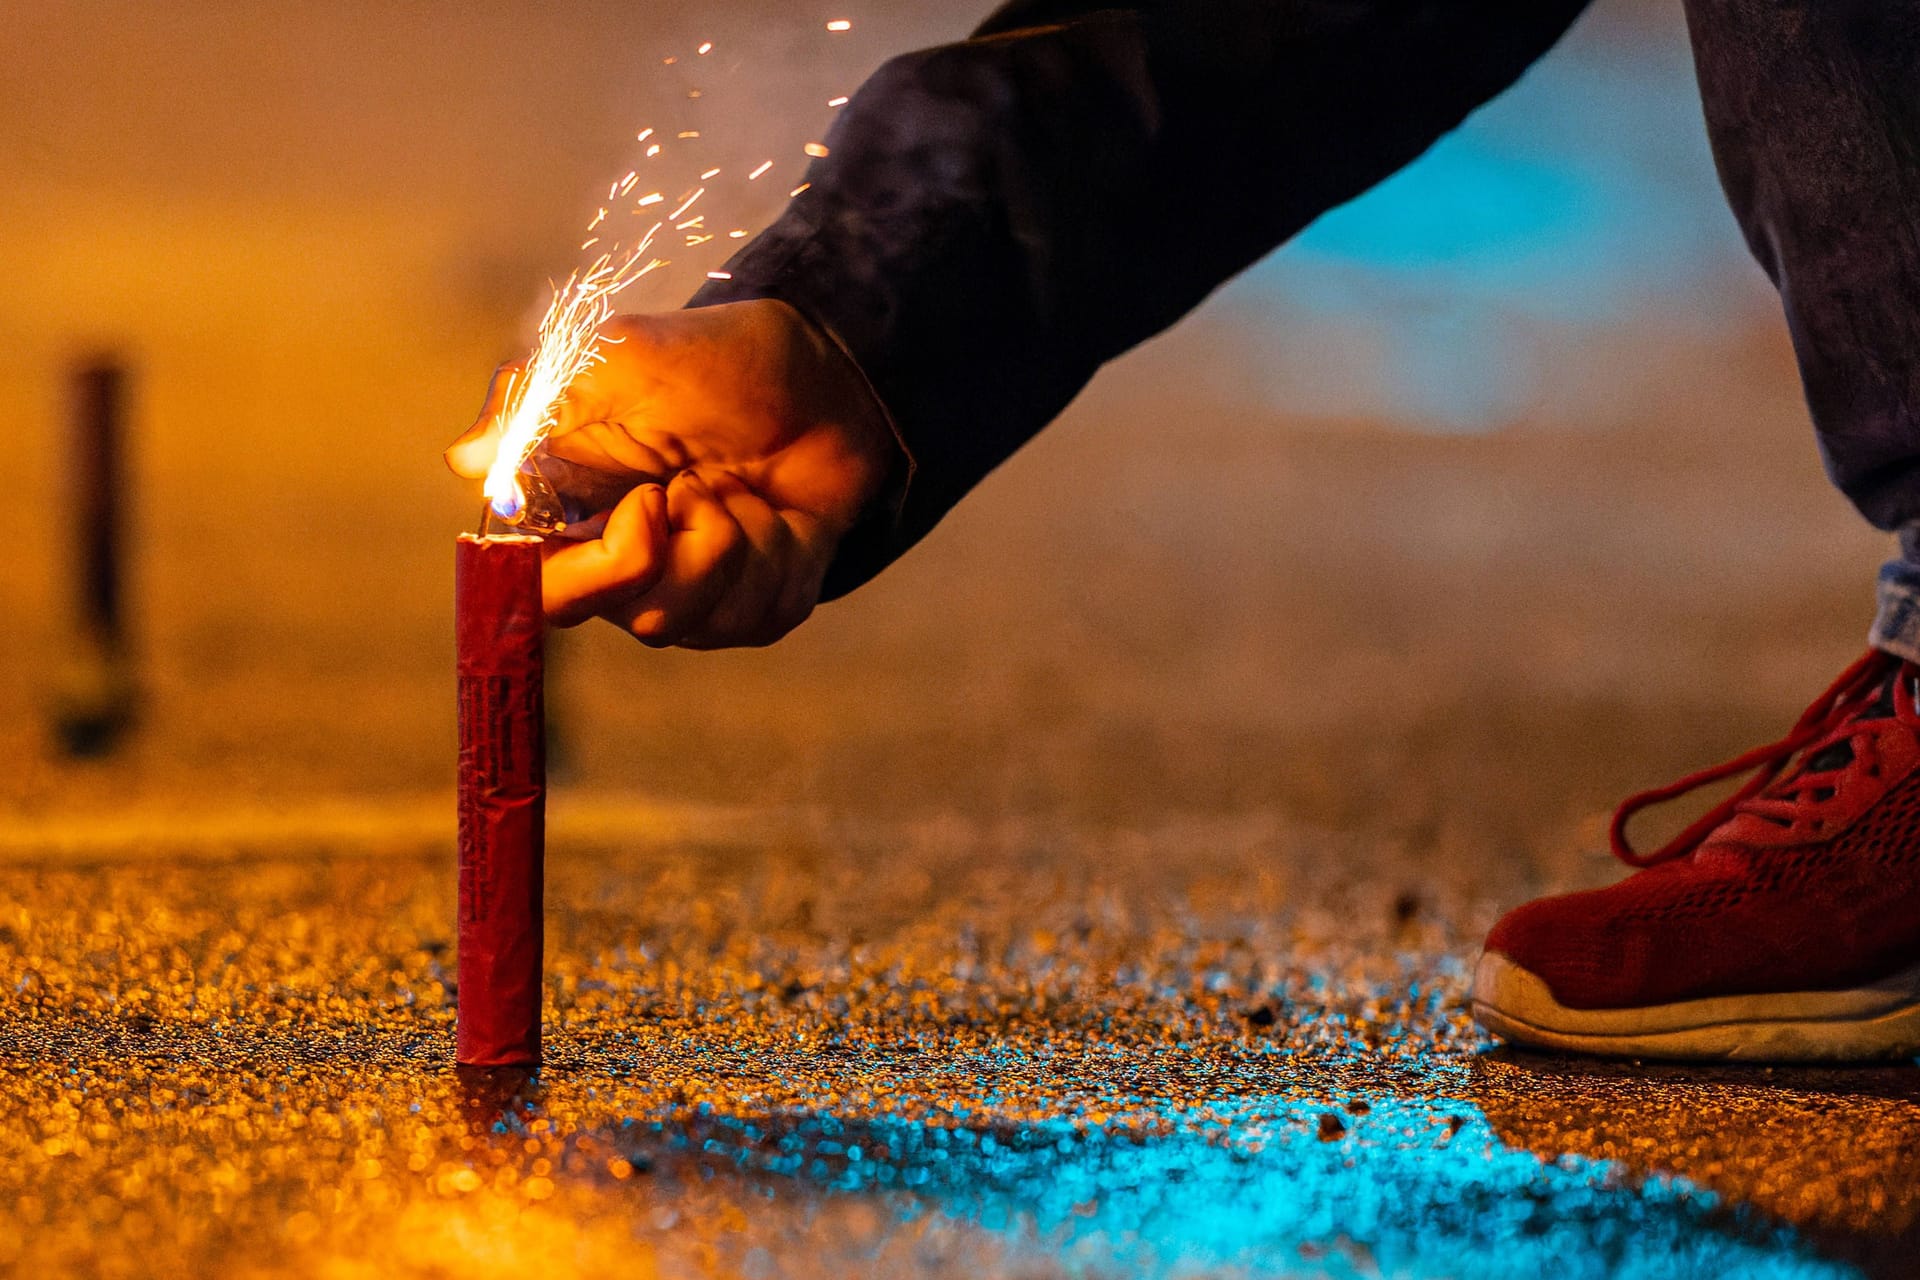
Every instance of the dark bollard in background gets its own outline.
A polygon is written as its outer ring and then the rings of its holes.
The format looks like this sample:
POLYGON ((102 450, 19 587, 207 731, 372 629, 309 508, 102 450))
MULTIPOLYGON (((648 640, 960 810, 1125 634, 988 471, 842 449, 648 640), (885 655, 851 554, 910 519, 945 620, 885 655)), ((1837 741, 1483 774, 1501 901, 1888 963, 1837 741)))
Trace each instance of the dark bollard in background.
POLYGON ((72 483, 69 527, 72 531, 74 631, 66 669, 58 686, 53 713, 53 730, 62 749, 73 757, 92 758, 110 754, 133 722, 137 698, 124 601, 127 508, 126 425, 130 378, 123 363, 110 355, 81 361, 73 375, 70 446, 66 455, 72 483))

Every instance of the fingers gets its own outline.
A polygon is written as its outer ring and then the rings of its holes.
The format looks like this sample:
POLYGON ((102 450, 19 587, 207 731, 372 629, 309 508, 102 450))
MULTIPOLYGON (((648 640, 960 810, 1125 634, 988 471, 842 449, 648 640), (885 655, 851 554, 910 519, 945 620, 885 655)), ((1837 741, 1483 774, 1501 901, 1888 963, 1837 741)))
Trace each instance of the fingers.
POLYGON ((665 570, 656 584, 613 618, 644 643, 658 648, 677 644, 706 620, 737 578, 750 547, 736 517, 716 496, 710 482, 690 470, 675 477, 668 489, 669 519, 673 529, 665 570))
POLYGON ((631 491, 615 506, 599 539, 574 543, 548 543, 543 561, 543 604, 549 620, 560 626, 573 626, 599 614, 609 614, 654 587, 667 566, 671 542, 668 495, 659 485, 645 485, 631 491))
POLYGON ((515 383, 524 371, 524 361, 516 360, 502 365, 496 370, 489 384, 486 399, 475 423, 446 450, 444 456, 449 467, 457 474, 470 479, 483 479, 497 454, 499 438, 503 427, 502 416, 515 383))
POLYGON ((792 609, 796 589, 810 583, 809 561, 789 521, 736 476, 721 474, 713 484, 714 493, 739 525, 748 547, 732 580, 704 621, 696 624, 689 618, 678 643, 690 648, 711 648, 772 643, 805 617, 818 593, 817 581, 797 616, 792 609))
POLYGON ((807 616, 818 594, 819 574, 805 545, 784 517, 737 477, 722 472, 710 478, 684 471, 669 488, 669 511, 674 530, 665 568, 656 585, 606 615, 648 645, 708 648, 771 643, 807 616))

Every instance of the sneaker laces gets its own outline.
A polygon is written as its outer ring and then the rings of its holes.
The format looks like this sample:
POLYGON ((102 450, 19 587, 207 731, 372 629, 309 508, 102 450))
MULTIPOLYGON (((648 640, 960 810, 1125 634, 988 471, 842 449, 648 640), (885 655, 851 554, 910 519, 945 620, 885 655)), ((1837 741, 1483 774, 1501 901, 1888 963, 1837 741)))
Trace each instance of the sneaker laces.
MULTIPOLYGON (((1856 725, 1880 698, 1890 669, 1900 660, 1879 650, 1869 650, 1836 679, 1781 739, 1748 751, 1723 763, 1690 774, 1670 784, 1633 795, 1618 806, 1609 829, 1613 855, 1630 866, 1645 868, 1683 857, 1697 849, 1707 836, 1739 811, 1751 811, 1784 821, 1799 800, 1797 791, 1791 798, 1763 796, 1797 755, 1819 744, 1848 741, 1852 746, 1833 767, 1846 767, 1872 750, 1871 741, 1856 725), (1737 790, 1655 851, 1636 851, 1625 832, 1628 821, 1644 809, 1676 799, 1702 787, 1752 770, 1753 776, 1737 790)), ((1826 773, 1830 768, 1809 768, 1801 772, 1826 773)))

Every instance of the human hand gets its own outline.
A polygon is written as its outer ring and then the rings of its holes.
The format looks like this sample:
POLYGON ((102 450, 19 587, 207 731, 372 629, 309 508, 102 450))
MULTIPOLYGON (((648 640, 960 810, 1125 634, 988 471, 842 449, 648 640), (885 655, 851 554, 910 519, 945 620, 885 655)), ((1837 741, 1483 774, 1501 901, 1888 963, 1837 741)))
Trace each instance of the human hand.
MULTIPOLYGON (((773 643, 810 615, 839 541, 881 492, 901 452, 878 403, 852 361, 793 308, 776 300, 754 300, 665 313, 616 317, 602 327, 601 361, 577 378, 562 400, 545 447, 558 458, 634 479, 634 488, 614 507, 598 540, 548 543, 544 550, 544 605, 551 622, 567 627, 600 615, 654 647, 713 648, 773 643)), ((507 388, 517 361, 497 372, 479 421, 445 452, 452 470, 470 479, 483 478, 497 451, 507 388)))

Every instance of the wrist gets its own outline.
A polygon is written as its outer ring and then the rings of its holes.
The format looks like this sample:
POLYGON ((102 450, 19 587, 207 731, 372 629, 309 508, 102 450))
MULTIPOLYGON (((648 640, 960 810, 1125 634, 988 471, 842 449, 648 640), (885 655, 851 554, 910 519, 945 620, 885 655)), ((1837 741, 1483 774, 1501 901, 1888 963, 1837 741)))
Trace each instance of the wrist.
POLYGON ((843 509, 844 529, 879 519, 890 526, 898 512, 914 468, 912 458, 887 407, 850 350, 830 328, 782 300, 768 299, 767 304, 780 308, 807 338, 821 394, 821 424, 833 437, 848 478, 843 509))

